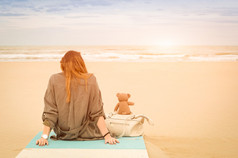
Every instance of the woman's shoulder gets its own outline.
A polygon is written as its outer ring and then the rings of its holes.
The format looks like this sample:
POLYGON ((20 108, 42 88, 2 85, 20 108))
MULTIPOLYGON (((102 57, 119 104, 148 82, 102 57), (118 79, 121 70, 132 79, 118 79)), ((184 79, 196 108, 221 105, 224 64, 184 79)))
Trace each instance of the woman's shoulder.
POLYGON ((50 76, 50 78, 53 78, 64 77, 64 73, 62 72, 57 72, 59 73, 55 73, 50 76))
POLYGON ((93 73, 89 73, 88 84, 95 84, 96 82, 96 77, 93 73))
POLYGON ((64 75, 63 72, 58 72, 60 73, 55 73, 50 75, 49 81, 52 82, 58 81, 60 78, 60 80, 64 79, 64 75))

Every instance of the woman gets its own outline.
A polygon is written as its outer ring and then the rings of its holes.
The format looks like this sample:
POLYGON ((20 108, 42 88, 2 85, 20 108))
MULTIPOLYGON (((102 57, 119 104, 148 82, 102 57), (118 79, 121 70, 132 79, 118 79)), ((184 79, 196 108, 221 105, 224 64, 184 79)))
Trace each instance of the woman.
POLYGON ((82 58, 80 53, 75 51, 68 51, 63 57, 60 62, 61 64, 61 68, 63 72, 54 74, 50 77, 47 89, 45 93, 44 100, 45 105, 44 110, 42 116, 43 124, 44 124, 42 137, 36 141, 36 145, 43 146, 46 144, 48 145, 48 137, 52 128, 56 134, 56 136, 51 136, 51 139, 56 140, 90 140, 105 139, 105 144, 115 144, 120 142, 111 136, 106 126, 105 121, 105 116, 103 108, 103 104, 100 90, 97 83, 96 78, 93 74, 88 73, 83 59, 82 58))

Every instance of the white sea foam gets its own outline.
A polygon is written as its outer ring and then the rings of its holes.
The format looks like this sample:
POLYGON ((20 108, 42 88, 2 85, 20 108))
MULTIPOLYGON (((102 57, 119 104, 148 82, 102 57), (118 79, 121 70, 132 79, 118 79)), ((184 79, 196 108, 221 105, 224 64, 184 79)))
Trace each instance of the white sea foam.
POLYGON ((115 62, 119 61, 134 62, 162 62, 191 61, 238 61, 238 47, 219 46, 207 47, 203 46, 199 47, 197 46, 181 47, 169 49, 167 47, 166 49, 162 48, 146 46, 83 46, 73 46, 72 48, 68 46, 52 47, 45 46, 37 47, 9 47, 11 46, 5 47, 1 46, 0 49, 0 62, 9 61, 59 61, 63 56, 66 51, 71 49, 81 51, 83 58, 87 61, 110 61, 115 62))

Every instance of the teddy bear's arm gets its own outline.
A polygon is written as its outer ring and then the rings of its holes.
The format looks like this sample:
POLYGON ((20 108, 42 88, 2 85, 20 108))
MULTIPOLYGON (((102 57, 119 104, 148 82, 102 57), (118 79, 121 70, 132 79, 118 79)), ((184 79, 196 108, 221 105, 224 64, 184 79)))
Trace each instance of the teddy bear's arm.
POLYGON ((127 104, 128 102, 128 105, 134 105, 136 103, 130 102, 128 100, 127 104))
POLYGON ((119 103, 118 103, 115 108, 114 111, 118 111, 117 110, 119 107, 119 103))
POLYGON ((134 105, 134 102, 128 102, 128 105, 134 105))

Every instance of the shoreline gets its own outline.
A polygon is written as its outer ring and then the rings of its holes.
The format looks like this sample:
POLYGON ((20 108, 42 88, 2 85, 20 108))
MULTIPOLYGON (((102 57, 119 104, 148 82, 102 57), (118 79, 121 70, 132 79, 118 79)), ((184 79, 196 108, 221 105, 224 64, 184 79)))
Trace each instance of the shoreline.
MULTIPOLYGON (((230 61, 90 61, 84 60, 86 64, 87 63, 211 63, 209 62, 214 63, 235 63, 237 62, 238 64, 238 60, 230 61)), ((55 62, 60 63, 60 60, 51 60, 53 61, 47 60, 41 60, 37 61, 37 60, 35 61, 0 61, 0 63, 33 63, 37 62, 35 63, 44 62, 55 62)))

